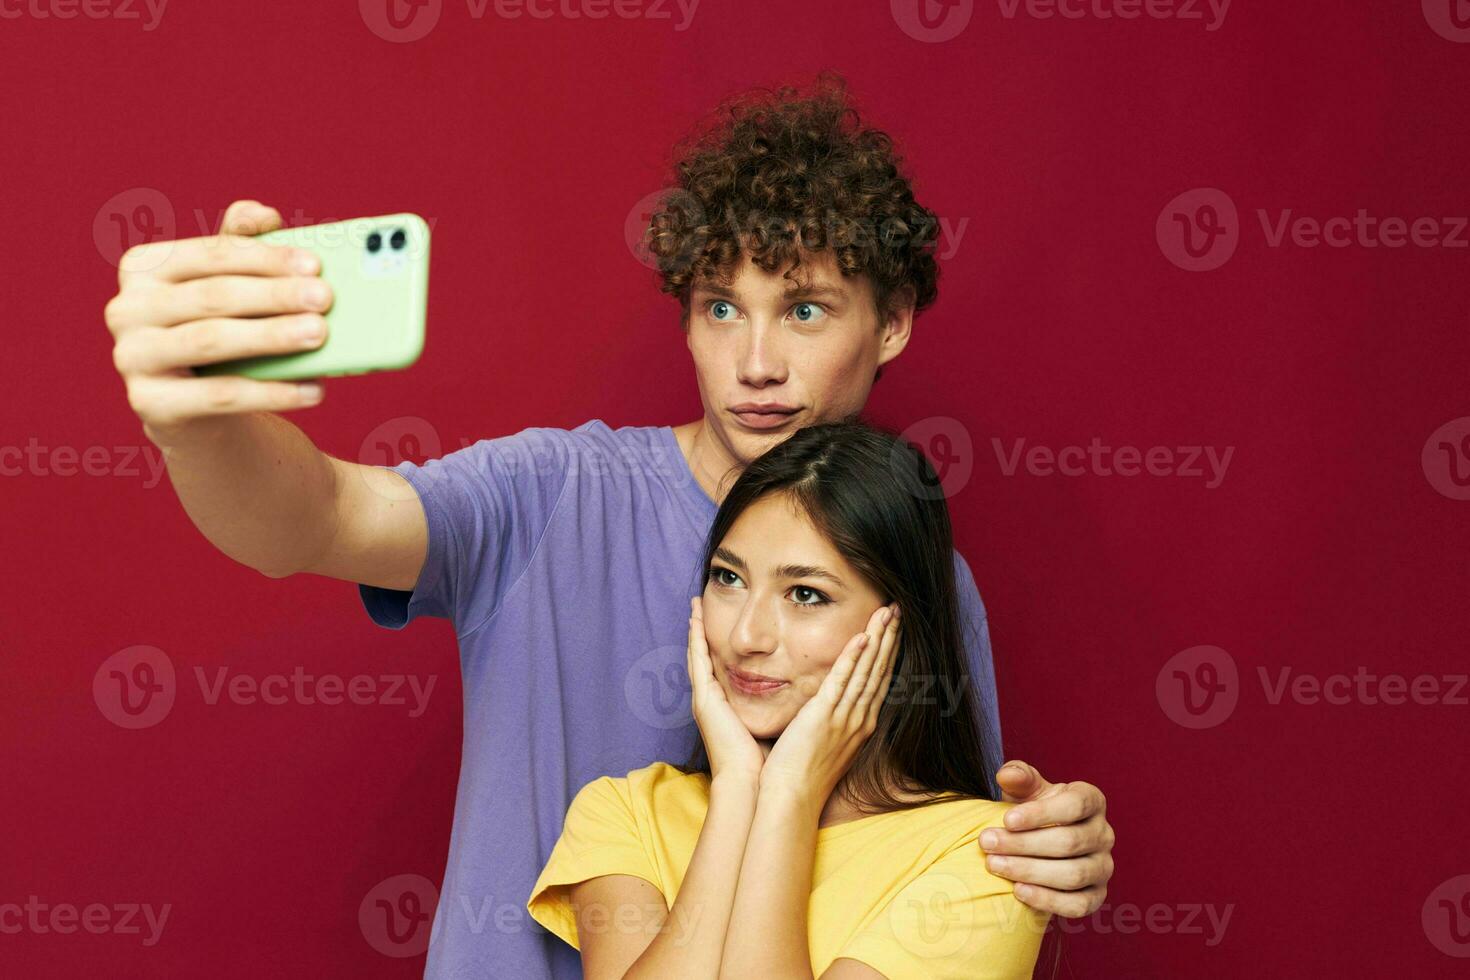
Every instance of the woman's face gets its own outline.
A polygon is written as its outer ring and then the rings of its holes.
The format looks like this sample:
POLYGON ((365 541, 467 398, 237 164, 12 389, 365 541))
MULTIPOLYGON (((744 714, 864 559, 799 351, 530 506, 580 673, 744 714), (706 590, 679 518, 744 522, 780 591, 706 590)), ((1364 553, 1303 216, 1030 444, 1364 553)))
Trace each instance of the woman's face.
POLYGON ((797 510, 789 494, 769 494, 747 508, 735 521, 712 558, 702 600, 706 637, 715 673, 738 717, 757 739, 775 739, 816 691, 848 641, 867 627, 868 621, 885 600, 797 510))

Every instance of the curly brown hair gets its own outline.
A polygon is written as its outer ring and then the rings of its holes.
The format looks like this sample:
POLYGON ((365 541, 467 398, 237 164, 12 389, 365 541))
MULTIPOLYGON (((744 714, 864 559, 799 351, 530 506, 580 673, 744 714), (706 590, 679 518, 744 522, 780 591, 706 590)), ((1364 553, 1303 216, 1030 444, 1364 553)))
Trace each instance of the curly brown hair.
POLYGON ((916 313, 930 305, 937 295, 938 267, 933 253, 940 224, 935 213, 917 203, 888 134, 862 125, 857 110, 848 103, 846 80, 831 70, 818 72, 809 97, 790 84, 774 90, 758 88, 724 101, 713 113, 714 125, 697 129, 676 147, 675 181, 650 217, 643 244, 656 261, 663 291, 680 300, 682 326, 688 330, 691 292, 697 281, 712 280, 728 285, 743 253, 767 273, 790 266, 783 278, 799 280, 803 253, 831 249, 843 276, 866 274, 872 283, 879 318, 911 300, 916 313))

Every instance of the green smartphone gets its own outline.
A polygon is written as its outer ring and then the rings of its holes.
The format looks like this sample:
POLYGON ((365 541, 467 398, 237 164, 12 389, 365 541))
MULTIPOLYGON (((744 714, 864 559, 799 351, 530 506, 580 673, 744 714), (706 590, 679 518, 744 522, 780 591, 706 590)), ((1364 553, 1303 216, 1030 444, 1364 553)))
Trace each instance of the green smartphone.
POLYGON ((261 242, 307 249, 321 258, 321 276, 333 290, 333 306, 326 312, 327 340, 318 348, 296 353, 245 358, 194 367, 195 375, 241 375, 261 380, 291 380, 403 369, 414 363, 424 349, 430 228, 423 218, 410 212, 275 230, 256 236, 261 242))

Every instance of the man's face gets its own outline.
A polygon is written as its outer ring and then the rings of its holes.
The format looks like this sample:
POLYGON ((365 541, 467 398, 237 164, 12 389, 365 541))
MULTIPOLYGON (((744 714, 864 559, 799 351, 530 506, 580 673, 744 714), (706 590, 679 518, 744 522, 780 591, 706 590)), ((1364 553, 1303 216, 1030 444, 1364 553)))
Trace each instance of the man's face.
POLYGON ((702 605, 706 639, 717 678, 735 712, 755 738, 775 740, 818 689, 846 644, 864 629, 884 599, 798 510, 789 494, 777 493, 762 497, 739 516, 721 542, 704 587, 702 605), (762 683, 750 675, 773 679, 781 683, 762 683), (799 575, 787 566, 806 566, 799 575))
POLYGON ((693 357, 708 433, 724 447, 733 464, 743 467, 801 427, 859 413, 867 400, 876 369, 902 352, 910 334, 912 311, 908 306, 881 323, 867 276, 843 277, 830 251, 803 254, 802 269, 795 281, 759 268, 744 254, 729 287, 703 280, 692 287, 687 342, 693 357), (751 404, 792 410, 783 414, 743 414, 736 410, 751 404))

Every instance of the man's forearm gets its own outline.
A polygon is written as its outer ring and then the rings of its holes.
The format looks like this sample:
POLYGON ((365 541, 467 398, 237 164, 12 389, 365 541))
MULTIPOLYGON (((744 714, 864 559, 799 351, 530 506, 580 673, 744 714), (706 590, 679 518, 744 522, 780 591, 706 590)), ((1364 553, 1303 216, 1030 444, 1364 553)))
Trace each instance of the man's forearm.
POLYGON ((721 958, 735 900, 736 885, 756 809, 757 789, 754 781, 723 781, 726 777, 717 777, 712 781, 710 805, 694 852, 677 897, 658 936, 625 975, 625 980, 676 976, 693 980, 714 980, 720 976, 721 958))
POLYGON ((260 412, 197 420, 172 431, 157 432, 145 425, 145 434, 162 450, 170 480, 187 514, 206 539, 231 558, 274 578, 297 572, 331 543, 335 522, 335 472, 329 459, 299 428, 279 415, 260 412))

